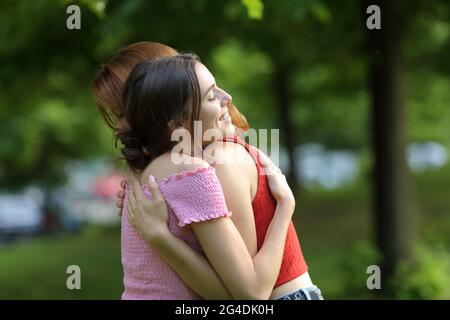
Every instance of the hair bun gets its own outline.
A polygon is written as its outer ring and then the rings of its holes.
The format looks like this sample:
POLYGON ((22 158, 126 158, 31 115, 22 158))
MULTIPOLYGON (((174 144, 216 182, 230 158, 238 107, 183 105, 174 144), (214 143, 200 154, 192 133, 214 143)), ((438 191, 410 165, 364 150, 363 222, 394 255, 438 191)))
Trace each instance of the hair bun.
POLYGON ((122 129, 116 131, 116 137, 120 140, 123 145, 121 149, 122 156, 127 162, 130 167, 139 170, 144 170, 148 164, 150 160, 150 156, 145 153, 143 145, 139 140, 130 130, 126 130, 122 129))

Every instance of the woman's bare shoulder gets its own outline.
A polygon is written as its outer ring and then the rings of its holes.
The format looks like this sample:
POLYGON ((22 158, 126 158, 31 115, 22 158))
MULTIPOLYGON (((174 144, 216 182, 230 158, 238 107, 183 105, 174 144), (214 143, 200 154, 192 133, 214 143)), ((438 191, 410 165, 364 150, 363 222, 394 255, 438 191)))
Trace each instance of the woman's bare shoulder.
POLYGON ((181 155, 165 154, 157 158, 151 162, 144 171, 141 176, 141 181, 147 181, 147 177, 151 174, 154 175, 157 180, 165 179, 169 177, 180 173, 197 170, 197 169, 211 167, 208 163, 202 159, 198 157, 194 157, 187 155, 181 155))
POLYGON ((255 163, 252 157, 249 153, 245 148, 245 147, 237 143, 229 142, 218 141, 210 144, 205 148, 203 157, 210 165, 214 166, 221 165, 232 166, 236 166, 236 168, 243 168, 244 170, 249 166, 253 167, 255 163))

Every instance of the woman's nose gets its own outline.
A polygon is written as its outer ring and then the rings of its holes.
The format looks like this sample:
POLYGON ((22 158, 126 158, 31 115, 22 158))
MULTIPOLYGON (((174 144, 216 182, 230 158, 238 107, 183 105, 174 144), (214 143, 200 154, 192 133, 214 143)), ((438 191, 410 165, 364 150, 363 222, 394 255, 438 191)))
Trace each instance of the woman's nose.
POLYGON ((221 91, 221 105, 224 106, 229 104, 232 100, 232 96, 227 93, 226 91, 222 90, 221 91))

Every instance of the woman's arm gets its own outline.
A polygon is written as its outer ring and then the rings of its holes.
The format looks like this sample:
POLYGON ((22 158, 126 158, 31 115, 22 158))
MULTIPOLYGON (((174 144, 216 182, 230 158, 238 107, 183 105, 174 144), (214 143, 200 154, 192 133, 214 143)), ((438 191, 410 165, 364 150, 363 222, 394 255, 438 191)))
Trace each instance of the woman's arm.
MULTIPOLYGON (((275 215, 268 229, 262 246, 258 253, 252 258, 244 244, 231 218, 223 218, 212 221, 197 223, 191 225, 198 238, 201 245, 210 262, 221 278, 235 299, 268 299, 278 276, 282 260, 287 232, 295 205, 295 200, 284 176, 265 154, 260 153, 261 164, 268 175, 269 186, 277 203, 275 215)), ((249 154, 237 144, 228 144, 227 148, 216 148, 215 153, 218 159, 223 159, 221 163, 215 166, 217 175, 221 183, 227 201, 227 205, 234 215, 239 215, 237 219, 247 216, 253 217, 249 192, 249 187, 245 182, 245 172, 239 171, 246 166, 237 165, 232 162, 239 163, 239 154, 249 154), (227 158, 232 154, 232 159, 227 158)))
MULTIPOLYGON (((253 159, 244 147, 236 143, 224 142, 213 142, 204 151, 215 155, 214 159, 205 158, 215 169, 216 174, 222 188, 228 210, 232 212, 231 220, 239 232, 251 256, 255 256, 257 252, 257 240, 255 218, 253 211, 252 204, 253 197, 252 190, 252 182, 258 182, 258 171, 253 159)), ((256 188, 253 193, 257 193, 257 183, 256 188)))
MULTIPOLYGON (((251 179, 257 179, 258 174, 254 160, 243 146, 233 143, 214 142, 207 147, 205 151, 216 156, 213 158, 221 161, 211 162, 222 187, 228 209, 233 213, 231 220, 245 243, 247 251, 253 259, 249 260, 237 234, 229 238, 236 231, 230 224, 230 219, 223 219, 199 226, 192 224, 193 229, 202 245, 202 237, 211 249, 202 246, 210 261, 224 281, 223 275, 227 276, 231 281, 235 281, 236 295, 239 299, 266 299, 270 296, 279 273, 285 245, 287 231, 291 220, 292 213, 286 205, 291 201, 293 211, 295 203, 291 192, 279 169, 275 167, 264 154, 260 155, 263 168, 269 171, 277 171, 279 178, 269 177, 269 187, 272 180, 283 183, 284 188, 276 187, 274 192, 279 201, 273 220, 267 231, 261 250, 257 253, 255 222, 252 206, 252 198, 250 190, 251 179), (233 243, 230 241, 237 241, 229 246, 234 250, 229 252, 230 256, 224 258, 224 251, 219 249, 221 255, 214 257, 218 251, 214 248, 222 243, 233 243), (276 189, 281 190, 288 189, 289 193, 285 192, 282 196, 276 194, 276 189), (214 264, 213 259, 224 262, 214 264), (239 284, 245 284, 245 288, 240 287, 239 284), (286 220, 286 211, 290 217, 286 220), (216 268, 223 268, 222 272, 216 268)), ((230 291, 233 290, 227 285, 230 291)))
POLYGON ((153 245, 158 253, 163 253, 164 260, 174 269, 177 274, 192 290, 205 299, 212 300, 232 300, 232 296, 207 259, 202 255, 190 247, 185 242, 171 234, 167 233, 159 238, 158 243, 153 245))
POLYGON ((227 218, 222 218, 212 221, 193 223, 192 227, 208 259, 225 284, 227 288, 235 299, 257 299, 265 300, 269 298, 272 291, 278 275, 284 250, 285 240, 290 220, 292 205, 287 202, 277 206, 275 215, 267 231, 264 243, 258 253, 252 258, 231 219, 227 218))

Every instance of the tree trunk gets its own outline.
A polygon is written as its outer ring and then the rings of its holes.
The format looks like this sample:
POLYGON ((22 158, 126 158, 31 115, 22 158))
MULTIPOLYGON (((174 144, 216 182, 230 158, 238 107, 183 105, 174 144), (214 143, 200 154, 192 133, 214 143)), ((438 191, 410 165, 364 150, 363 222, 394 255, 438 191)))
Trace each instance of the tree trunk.
POLYGON ((278 103, 278 109, 280 113, 279 119, 280 123, 280 138, 283 140, 287 150, 289 163, 289 170, 286 175, 289 184, 293 190, 297 188, 298 183, 297 174, 297 164, 295 154, 295 144, 294 129, 291 122, 291 111, 292 95, 290 90, 289 71, 281 65, 275 65, 274 78, 274 84, 276 96, 278 103))
POLYGON ((401 12, 398 7, 396 1, 365 1, 364 13, 368 5, 377 4, 381 9, 381 30, 368 30, 368 36, 370 64, 369 84, 372 103, 372 137, 375 162, 374 169, 374 191, 375 235, 377 245, 382 255, 381 268, 382 290, 389 290, 389 282, 400 260, 411 256, 411 248, 414 231, 413 214, 410 207, 409 174, 406 156, 406 145, 407 141, 406 126, 406 114, 404 98, 404 86, 401 43, 402 39, 401 12))

